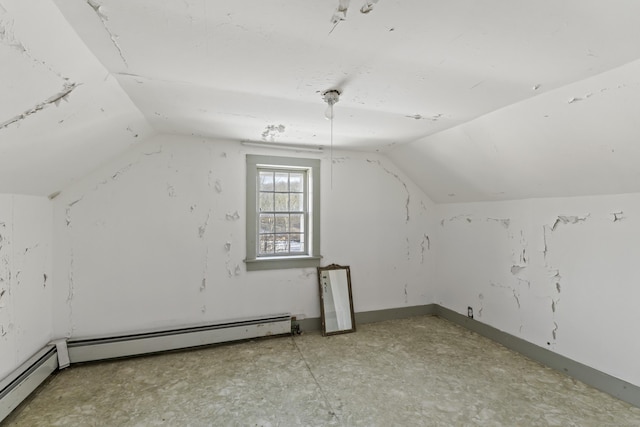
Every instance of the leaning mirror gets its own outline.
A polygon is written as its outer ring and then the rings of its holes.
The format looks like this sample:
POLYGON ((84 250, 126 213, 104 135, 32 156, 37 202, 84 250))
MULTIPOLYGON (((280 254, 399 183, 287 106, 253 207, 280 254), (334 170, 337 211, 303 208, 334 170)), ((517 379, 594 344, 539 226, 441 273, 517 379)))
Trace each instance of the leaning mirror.
POLYGON ((355 324, 350 275, 350 270, 348 266, 342 266, 334 264, 324 267, 317 267, 318 274, 321 308, 322 334, 325 336, 350 332, 355 332, 356 329, 355 324))

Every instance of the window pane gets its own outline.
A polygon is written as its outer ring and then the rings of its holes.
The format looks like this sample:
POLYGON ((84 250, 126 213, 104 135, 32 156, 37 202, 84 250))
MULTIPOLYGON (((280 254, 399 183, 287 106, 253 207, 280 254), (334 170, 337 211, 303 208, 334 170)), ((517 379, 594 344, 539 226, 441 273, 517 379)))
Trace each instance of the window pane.
POLYGON ((269 171, 259 171, 259 191, 274 191, 274 173, 269 171))
POLYGON ((295 232, 300 233, 304 232, 303 215, 304 214, 291 214, 290 217, 290 230, 292 233, 295 232))
POLYGON ((288 253, 289 251, 289 245, 288 234, 276 234, 275 243, 275 252, 276 254, 281 253, 279 254, 288 253))
POLYGON ((293 172, 291 173, 290 174, 290 192, 303 192, 304 174, 305 173, 299 172, 293 172))
POLYGON ((264 214, 260 214, 260 233, 274 233, 275 220, 274 215, 264 214))
POLYGON ((289 177, 289 173, 285 172, 276 172, 275 175, 275 191, 280 192, 288 192, 289 190, 289 183, 288 181, 289 177))
POLYGON ((304 235, 302 234, 290 234, 290 252, 295 253, 301 253, 305 252, 304 241, 304 235))
POLYGON ((259 254, 262 255, 269 254, 273 254, 275 249, 274 238, 274 234, 265 234, 259 236, 259 254))
POLYGON ((270 212, 274 210, 274 193, 269 193, 262 192, 260 193, 259 206, 259 211, 262 212, 270 212))
POLYGON ((287 214, 279 214, 275 215, 275 231, 278 233, 285 233, 289 231, 289 215, 287 214))
POLYGON ((287 193, 275 193, 275 209, 273 210, 280 212, 289 211, 289 194, 287 193))
POLYGON ((291 193, 290 196, 290 206, 289 210, 292 212, 302 212, 303 210, 303 205, 304 195, 300 193, 291 193))

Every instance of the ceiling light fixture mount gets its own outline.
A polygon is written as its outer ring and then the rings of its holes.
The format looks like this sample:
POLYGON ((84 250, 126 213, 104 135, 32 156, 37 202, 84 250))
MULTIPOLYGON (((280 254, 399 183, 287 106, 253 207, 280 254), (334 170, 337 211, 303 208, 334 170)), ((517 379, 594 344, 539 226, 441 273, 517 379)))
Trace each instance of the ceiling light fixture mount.
POLYGON ((333 105, 339 101, 340 92, 335 89, 331 89, 322 93, 323 99, 328 105, 327 109, 325 112, 325 117, 330 120, 333 119, 333 105))

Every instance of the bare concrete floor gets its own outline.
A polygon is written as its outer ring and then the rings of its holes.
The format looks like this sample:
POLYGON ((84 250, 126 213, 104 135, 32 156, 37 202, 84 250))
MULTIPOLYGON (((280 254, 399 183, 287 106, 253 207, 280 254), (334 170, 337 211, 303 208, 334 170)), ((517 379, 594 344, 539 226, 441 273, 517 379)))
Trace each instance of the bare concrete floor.
POLYGON ((313 333, 159 355, 70 367, 53 376, 11 415, 3 424, 13 426, 381 426, 640 426, 640 410, 559 373, 546 368, 476 334, 436 317, 418 317, 359 326, 357 333, 328 337, 313 333))

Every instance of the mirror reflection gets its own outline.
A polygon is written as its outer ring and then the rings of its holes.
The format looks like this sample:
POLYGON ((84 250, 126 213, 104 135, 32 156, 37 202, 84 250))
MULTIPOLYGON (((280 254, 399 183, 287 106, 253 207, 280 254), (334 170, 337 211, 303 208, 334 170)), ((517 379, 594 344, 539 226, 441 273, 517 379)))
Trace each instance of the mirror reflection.
POLYGON ((336 264, 332 264, 326 267, 318 267, 318 276, 320 289, 322 332, 324 336, 355 331, 355 325, 351 286, 350 271, 349 266, 341 266, 336 264))

